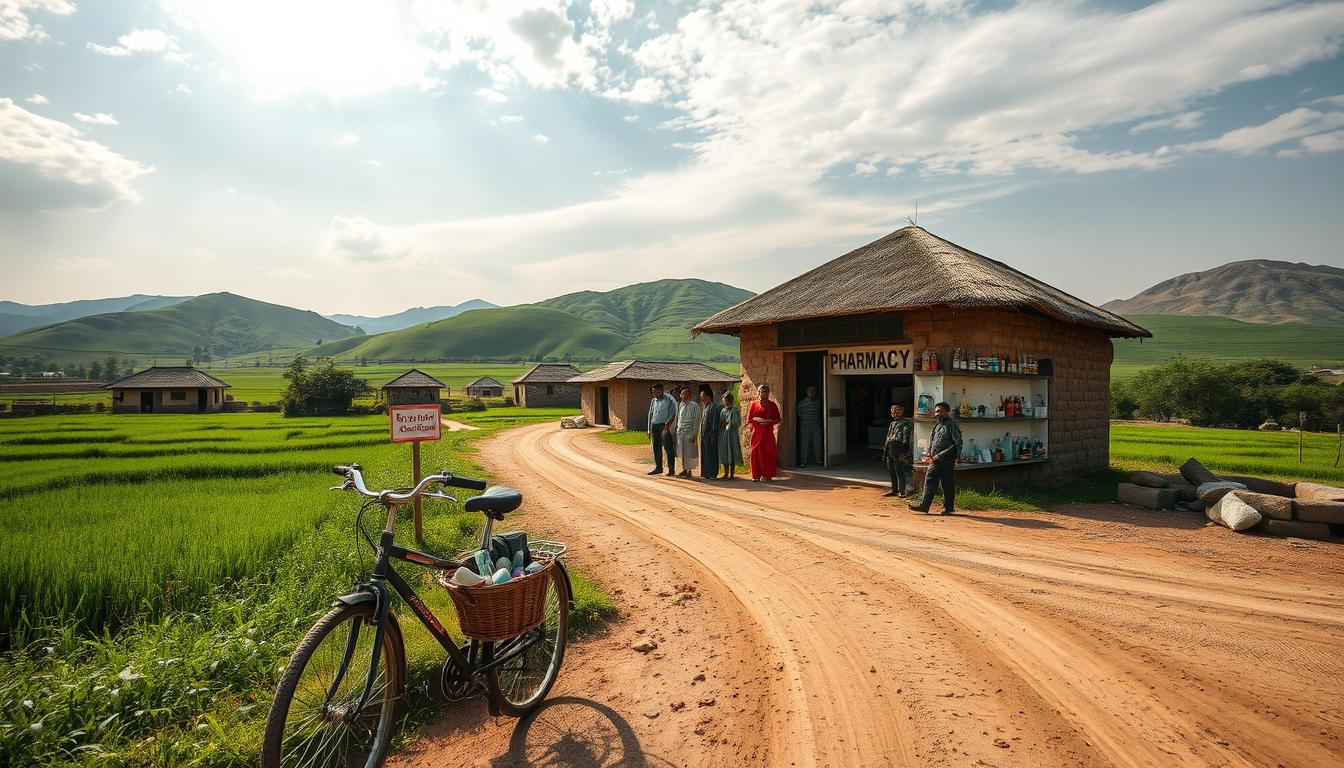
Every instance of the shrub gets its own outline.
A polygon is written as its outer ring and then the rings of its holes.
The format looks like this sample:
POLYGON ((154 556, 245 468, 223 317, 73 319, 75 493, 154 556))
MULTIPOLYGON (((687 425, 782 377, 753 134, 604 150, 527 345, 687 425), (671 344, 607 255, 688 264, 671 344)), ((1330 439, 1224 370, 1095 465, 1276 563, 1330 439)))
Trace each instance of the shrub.
POLYGON ((461 411, 466 412, 481 412, 487 410, 487 405, 481 398, 471 397, 464 400, 461 406, 461 411))

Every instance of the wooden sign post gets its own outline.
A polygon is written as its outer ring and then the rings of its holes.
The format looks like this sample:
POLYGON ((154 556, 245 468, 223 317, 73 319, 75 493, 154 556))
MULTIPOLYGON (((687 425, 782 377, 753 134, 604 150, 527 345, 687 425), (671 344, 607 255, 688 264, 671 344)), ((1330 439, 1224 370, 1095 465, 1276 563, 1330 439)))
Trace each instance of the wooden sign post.
MULTIPOLYGON (((420 442, 427 440, 438 440, 441 436, 441 426, 442 410, 440 404, 436 403, 431 405, 398 405, 389 407, 391 442, 412 442, 412 484, 418 484, 421 478, 420 453, 420 442)), ((417 496, 414 500, 414 528, 417 542, 423 542, 421 499, 417 496)))

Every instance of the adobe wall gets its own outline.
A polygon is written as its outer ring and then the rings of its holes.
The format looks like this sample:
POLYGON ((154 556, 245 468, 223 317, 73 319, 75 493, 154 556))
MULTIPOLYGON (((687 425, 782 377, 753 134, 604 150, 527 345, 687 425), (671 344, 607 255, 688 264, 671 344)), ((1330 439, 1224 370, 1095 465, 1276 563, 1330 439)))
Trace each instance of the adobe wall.
MULTIPOLYGON (((903 330, 916 355, 926 348, 937 350, 941 361, 948 365, 957 346, 980 353, 1031 354, 1037 358, 1053 360, 1053 378, 1050 383, 1050 462, 991 471, 961 472, 957 481, 974 485, 991 480, 1046 480, 1106 469, 1109 463, 1109 427, 1110 367, 1113 356, 1112 342, 1106 332, 1019 312, 985 309, 932 308, 906 313, 903 330)), ((780 463, 784 466, 794 465, 793 409, 785 406, 793 395, 787 376, 785 350, 776 348, 777 332, 775 326, 743 329, 740 338, 743 380, 740 397, 743 420, 744 456, 749 432, 745 417, 747 406, 758 397, 757 388, 762 381, 772 384, 772 398, 781 405, 782 422, 778 429, 780 463)))
POLYGON ((542 383, 514 385, 516 405, 527 407, 579 407, 581 397, 579 384, 556 383, 548 384, 542 383), (547 386, 552 387, 552 394, 547 394, 547 386))

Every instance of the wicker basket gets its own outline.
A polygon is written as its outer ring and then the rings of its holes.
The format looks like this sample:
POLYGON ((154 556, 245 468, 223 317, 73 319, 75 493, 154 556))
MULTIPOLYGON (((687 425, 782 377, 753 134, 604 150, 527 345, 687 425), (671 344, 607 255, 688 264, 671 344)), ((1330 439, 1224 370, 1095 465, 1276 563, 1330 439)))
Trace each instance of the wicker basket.
POLYGON ((542 568, 534 573, 499 585, 462 586, 450 583, 453 571, 444 571, 438 581, 446 588, 458 614, 460 628, 463 634, 476 640, 499 641, 513 638, 542 623, 545 617, 545 605, 547 589, 551 582, 555 559, 547 554, 532 551, 534 561, 543 564, 542 568))

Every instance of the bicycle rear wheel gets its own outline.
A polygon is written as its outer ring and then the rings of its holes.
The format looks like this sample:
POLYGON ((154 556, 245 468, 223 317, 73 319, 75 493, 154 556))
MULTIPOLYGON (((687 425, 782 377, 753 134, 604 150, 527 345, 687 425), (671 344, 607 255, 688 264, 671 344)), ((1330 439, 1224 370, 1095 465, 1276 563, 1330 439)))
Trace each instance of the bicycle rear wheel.
POLYGON ((490 695, 498 702, 502 714, 518 717, 528 714, 541 704, 555 681, 563 661, 567 638, 570 595, 562 564, 558 563, 551 571, 545 602, 545 618, 541 624, 516 638, 496 643, 493 648, 493 658, 502 658, 524 644, 530 644, 526 649, 504 664, 486 674, 490 695))
POLYGON ((340 604, 316 623, 298 645, 279 682, 265 728, 261 761, 262 768, 313 768, 330 766, 374 768, 382 763, 393 735, 397 713, 405 688, 405 663, 402 637, 395 616, 389 613, 372 687, 363 708, 355 710, 367 679, 376 633, 374 605, 368 602, 354 605, 340 604))

